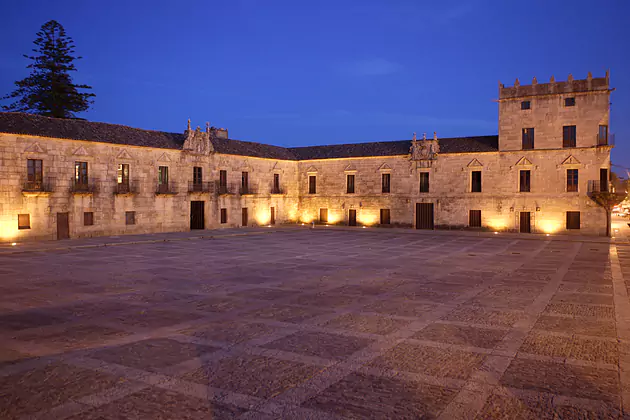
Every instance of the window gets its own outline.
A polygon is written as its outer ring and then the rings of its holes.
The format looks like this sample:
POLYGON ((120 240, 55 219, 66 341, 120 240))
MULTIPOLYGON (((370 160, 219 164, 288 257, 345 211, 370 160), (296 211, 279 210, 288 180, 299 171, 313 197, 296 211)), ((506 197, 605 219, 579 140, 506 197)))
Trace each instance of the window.
POLYGON ((117 184, 122 185, 129 185, 129 164, 118 164, 117 175, 117 184))
POLYGON ((382 193, 390 193, 391 179, 391 177, 389 173, 384 173, 386 174, 382 174, 382 193))
POLYGON ((227 171, 225 170, 220 170, 219 177, 219 187, 223 189, 226 189, 227 187, 227 171))
POLYGON ((355 175, 347 175, 347 193, 350 194, 355 192, 355 175))
POLYGON ((480 228, 481 226, 481 210, 470 210, 469 213, 469 227, 474 228, 480 228))
POLYGON ((523 128, 522 131, 522 148, 523 150, 530 149, 534 149, 534 128, 523 128))
POLYGON ((168 167, 166 166, 159 166, 158 171, 158 184, 161 185, 168 185, 168 177, 169 179, 168 172, 168 167))
POLYGON ((578 192, 578 169, 568 169, 567 172, 567 192, 578 192))
POLYGON ((320 216, 319 221, 322 223, 328 223, 328 209, 326 208, 320 208, 320 216))
POLYGON ((567 211, 566 214, 566 229, 580 229, 580 212, 578 211, 567 211))
POLYGON ((42 160, 28 159, 27 162, 27 181, 30 183, 41 184, 43 177, 43 165, 42 160))
POLYGON ((572 125, 574 126, 564 126, 563 129, 563 147, 576 147, 576 126, 572 125))
POLYGON ((530 183, 530 170, 521 170, 519 175, 519 192, 530 192, 531 188, 530 183))
POLYGON ((75 184, 83 185, 87 185, 88 183, 88 163, 86 162, 75 162, 75 184))
POLYGON ((274 174, 273 187, 274 192, 279 193, 281 193, 280 186, 280 174, 276 174, 278 173, 274 174))
POLYGON ((84 226, 91 226, 94 224, 93 217, 93 212, 84 212, 84 226))
POLYGON ((388 225, 391 223, 390 216, 390 209, 380 209, 380 224, 384 225, 388 225))
POLYGON ((225 208, 221 208, 220 211, 220 223, 222 224, 226 224, 227 222, 227 209, 225 208))
POLYGON ((244 193, 248 193, 249 188, 248 173, 247 171, 243 171, 242 173, 241 184, 241 192, 244 193))
POLYGON ((135 211, 126 211, 125 213, 125 217, 126 225, 135 225, 135 211))
POLYGON ((202 184, 202 168, 200 167, 193 167, 193 183, 194 185, 198 185, 202 184))
POLYGON ((521 110, 529 110, 531 107, 531 102, 529 101, 522 101, 521 104, 521 110))
POLYGON ((30 215, 28 214, 18 214, 18 229, 22 230, 23 229, 30 229, 30 215))
POLYGON ((598 138, 598 145, 608 145, 608 126, 606 125, 599 125, 598 138))
POLYGON ((310 177, 309 175, 309 194, 316 194, 316 176, 311 175, 310 177))
POLYGON ((421 172, 420 175, 420 185, 419 192, 422 193, 428 193, 429 191, 429 172, 421 172))
POLYGON ((565 98, 564 101, 565 107, 570 107, 575 106, 575 97, 567 97, 569 98, 565 98))
POLYGON ((481 192, 482 190, 481 171, 472 171, 471 176, 471 192, 481 192))
POLYGON ((599 191, 602 192, 608 192, 609 188, 608 189, 609 179, 608 169, 606 168, 600 168, 600 187, 599 191))

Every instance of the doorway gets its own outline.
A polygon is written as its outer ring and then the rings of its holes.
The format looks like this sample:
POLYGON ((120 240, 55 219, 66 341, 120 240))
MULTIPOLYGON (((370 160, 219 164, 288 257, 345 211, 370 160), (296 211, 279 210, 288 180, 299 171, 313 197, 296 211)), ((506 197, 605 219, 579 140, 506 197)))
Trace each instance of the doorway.
POLYGON ((320 223, 328 223, 328 209, 326 208, 320 208, 320 214, 319 219, 320 223))
POLYGON ((204 207, 205 201, 191 201, 190 224, 190 230, 197 229, 204 229, 204 207))
POLYGON ((529 212, 520 212, 520 233, 531 233, 531 213, 529 212))
POLYGON ((70 239, 69 230, 69 212, 64 213, 57 213, 57 240, 65 239, 70 239))
POLYGON ((416 229, 434 229, 434 207, 433 203, 416 203, 416 229))
POLYGON ((242 208, 242 225, 243 227, 247 227, 248 225, 248 208, 242 208))
POLYGON ((348 225, 351 226, 356 226, 357 222, 356 217, 356 209, 349 209, 348 220, 348 225))
POLYGON ((275 207, 271 207, 270 210, 270 225, 275 225, 276 222, 275 207))

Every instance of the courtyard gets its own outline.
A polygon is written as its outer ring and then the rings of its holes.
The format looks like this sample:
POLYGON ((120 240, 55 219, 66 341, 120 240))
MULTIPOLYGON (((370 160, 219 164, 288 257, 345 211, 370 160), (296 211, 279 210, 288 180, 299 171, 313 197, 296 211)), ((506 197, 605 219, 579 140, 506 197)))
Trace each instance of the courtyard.
POLYGON ((205 239, 35 251, 0 255, 0 418, 54 419, 171 419, 478 418, 619 418, 630 409, 630 303, 624 278, 630 279, 630 245, 541 239, 510 236, 462 236, 428 232, 399 233, 386 230, 329 230, 323 229, 281 229, 205 239))

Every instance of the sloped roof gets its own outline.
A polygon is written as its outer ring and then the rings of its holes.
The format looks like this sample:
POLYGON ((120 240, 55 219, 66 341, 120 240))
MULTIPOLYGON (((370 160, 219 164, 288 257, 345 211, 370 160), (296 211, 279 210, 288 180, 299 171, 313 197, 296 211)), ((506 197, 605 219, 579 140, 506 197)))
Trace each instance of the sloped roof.
MULTIPOLYGON (((317 146, 289 148, 299 160, 323 159, 357 157, 382 156, 393 156, 409 154, 409 150, 411 146, 411 140, 403 140, 399 141, 391 141, 348 144, 317 146)), ((489 152, 498 151, 498 136, 486 136, 451 138, 439 138, 440 154, 449 153, 484 152, 489 152)))
POLYGON ((172 149, 181 149, 185 138, 183 134, 169 133, 157 131, 146 130, 120 125, 75 119, 67 119, 53 118, 30 114, 20 113, 0 113, 0 132, 14 134, 32 135, 46 137, 100 142, 172 149))
MULTIPOLYGON (((139 129, 126 126, 75 119, 60 119, 22 113, 0 113, 0 132, 5 133, 119 144, 171 149, 181 149, 185 139, 184 134, 139 129)), ((411 144, 410 140, 376 142, 287 148, 259 143, 212 137, 212 142, 217 153, 285 160, 303 160, 379 156, 408 155, 411 144)), ((439 138, 440 153, 490 152, 498 150, 498 136, 477 136, 479 137, 439 138)))

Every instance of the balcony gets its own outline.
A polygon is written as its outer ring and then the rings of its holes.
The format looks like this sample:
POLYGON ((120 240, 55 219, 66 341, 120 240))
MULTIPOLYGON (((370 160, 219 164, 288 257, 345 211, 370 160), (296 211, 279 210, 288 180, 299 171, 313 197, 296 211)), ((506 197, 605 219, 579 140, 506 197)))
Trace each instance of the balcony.
POLYGON ((284 188, 278 187, 272 187, 271 190, 271 194, 281 195, 286 194, 284 188))
POLYGON ((75 178, 71 178, 71 188, 70 190, 72 194, 79 195, 91 195, 97 192, 97 180, 78 180, 75 178))
POLYGON ((34 181, 25 181, 22 188, 22 192, 24 196, 45 196, 51 194, 53 191, 54 178, 45 178, 45 179, 34 181))
POLYGON ((257 194, 257 192, 256 188, 249 186, 241 186, 239 189, 239 194, 242 195, 253 195, 257 194))
POLYGON ((614 187, 611 182, 603 183, 599 180, 588 180, 588 194, 607 193, 609 192, 614 193, 614 187))
POLYGON ((207 193, 211 192, 212 183, 210 182, 199 182, 189 181, 188 186, 188 192, 189 194, 200 193, 207 193))
POLYGON ((608 133, 607 135, 603 136, 602 136, 598 134, 597 137, 597 146, 615 146, 615 135, 613 134, 608 133))
POLYGON ((234 194, 235 190, 233 186, 229 185, 222 184, 218 181, 216 181, 215 184, 215 188, 216 194, 221 195, 227 195, 234 194))
POLYGON ((115 189, 114 190, 114 194, 123 196, 124 195, 133 195, 137 193, 138 189, 136 185, 135 184, 131 184, 128 182, 125 182, 121 183, 116 183, 115 189))
POLYGON ((175 189, 171 184, 165 183, 158 183, 156 190, 156 195, 173 195, 177 194, 176 190, 175 189))

